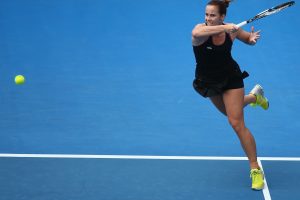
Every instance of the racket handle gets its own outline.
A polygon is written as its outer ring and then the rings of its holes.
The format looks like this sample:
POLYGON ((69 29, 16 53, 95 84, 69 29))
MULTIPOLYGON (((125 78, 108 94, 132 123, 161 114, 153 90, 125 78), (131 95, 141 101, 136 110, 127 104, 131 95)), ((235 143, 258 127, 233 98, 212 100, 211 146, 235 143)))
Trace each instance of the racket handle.
POLYGON ((235 26, 241 27, 247 24, 247 21, 244 21, 240 23, 235 26))

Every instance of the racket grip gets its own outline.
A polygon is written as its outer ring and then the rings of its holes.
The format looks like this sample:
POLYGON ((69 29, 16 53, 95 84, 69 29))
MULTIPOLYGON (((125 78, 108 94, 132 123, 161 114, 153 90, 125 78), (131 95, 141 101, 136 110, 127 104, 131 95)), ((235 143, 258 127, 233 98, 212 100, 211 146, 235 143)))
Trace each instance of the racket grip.
POLYGON ((244 21, 240 23, 235 26, 238 26, 239 28, 247 24, 247 21, 244 21))

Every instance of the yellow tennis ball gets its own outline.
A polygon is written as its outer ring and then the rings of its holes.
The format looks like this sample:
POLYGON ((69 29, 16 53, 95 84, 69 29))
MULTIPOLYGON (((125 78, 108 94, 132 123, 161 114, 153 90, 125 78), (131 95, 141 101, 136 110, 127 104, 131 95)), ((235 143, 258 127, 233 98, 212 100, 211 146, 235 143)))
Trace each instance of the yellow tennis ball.
POLYGON ((24 84, 25 80, 25 77, 22 75, 17 75, 15 78, 15 82, 17 85, 24 84))

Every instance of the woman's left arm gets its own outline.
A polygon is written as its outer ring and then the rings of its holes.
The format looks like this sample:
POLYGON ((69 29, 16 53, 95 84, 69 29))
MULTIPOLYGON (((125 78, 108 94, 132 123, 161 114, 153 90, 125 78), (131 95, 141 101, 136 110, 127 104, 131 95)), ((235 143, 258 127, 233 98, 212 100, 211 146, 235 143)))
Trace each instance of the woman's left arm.
POLYGON ((260 39, 260 31, 258 31, 254 32, 254 28, 252 25, 251 30, 251 32, 247 32, 242 29, 239 29, 237 32, 236 38, 242 41, 247 44, 251 45, 255 45, 258 39, 260 39))

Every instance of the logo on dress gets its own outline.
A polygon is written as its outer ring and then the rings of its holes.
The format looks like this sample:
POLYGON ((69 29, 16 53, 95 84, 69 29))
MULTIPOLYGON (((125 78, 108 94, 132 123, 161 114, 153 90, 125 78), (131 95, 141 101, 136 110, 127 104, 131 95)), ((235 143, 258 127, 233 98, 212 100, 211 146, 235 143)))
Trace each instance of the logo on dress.
POLYGON ((212 50, 213 48, 209 46, 207 48, 208 50, 212 50))

